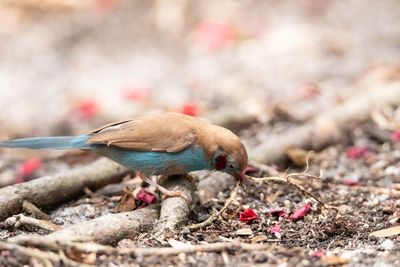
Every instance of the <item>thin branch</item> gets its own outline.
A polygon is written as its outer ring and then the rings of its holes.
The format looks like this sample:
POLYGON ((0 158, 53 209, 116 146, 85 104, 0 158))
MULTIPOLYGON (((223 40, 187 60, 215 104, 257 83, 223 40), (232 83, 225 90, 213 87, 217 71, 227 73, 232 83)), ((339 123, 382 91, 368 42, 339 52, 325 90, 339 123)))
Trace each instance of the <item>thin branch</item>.
MULTIPOLYGON (((326 209, 334 209, 339 211, 339 208, 326 203, 314 194, 308 191, 302 186, 293 181, 296 179, 307 178, 316 179, 320 179, 323 175, 321 170, 319 176, 307 173, 309 169, 309 154, 306 160, 306 167, 304 171, 300 173, 294 173, 286 174, 288 173, 280 174, 283 176, 273 176, 258 178, 246 175, 246 178, 251 180, 257 183, 264 181, 268 183, 270 182, 287 183, 294 186, 305 195, 313 199, 321 206, 326 209)), ((264 164, 258 163, 259 166, 264 164)))
POLYGON ((239 188, 241 182, 237 182, 235 186, 232 190, 230 194, 230 196, 226 201, 224 207, 218 212, 214 209, 211 215, 210 215, 208 219, 202 222, 197 224, 193 224, 187 227, 189 231, 193 232, 208 226, 210 225, 219 218, 220 218, 221 214, 225 211, 236 198, 237 192, 239 188))
POLYGON ((79 263, 68 258, 64 256, 57 254, 53 252, 45 251, 43 251, 36 249, 25 247, 14 243, 8 242, 0 241, 0 250, 9 250, 11 254, 16 254, 38 259, 44 262, 47 261, 53 262, 53 263, 58 265, 75 266, 90 266, 90 265, 79 263))

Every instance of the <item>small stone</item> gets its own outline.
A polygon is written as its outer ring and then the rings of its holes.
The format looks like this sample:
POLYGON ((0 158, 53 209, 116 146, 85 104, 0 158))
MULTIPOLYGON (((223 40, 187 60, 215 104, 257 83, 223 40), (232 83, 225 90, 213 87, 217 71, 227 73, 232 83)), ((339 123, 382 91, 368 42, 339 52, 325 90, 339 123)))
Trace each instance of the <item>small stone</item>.
POLYGON ((384 243, 383 241, 379 247, 380 249, 385 250, 392 250, 394 247, 394 242, 392 240, 388 239, 384 241, 384 243))
POLYGON ((253 233, 251 229, 252 228, 241 228, 243 229, 238 229, 236 232, 237 235, 252 235, 253 233))

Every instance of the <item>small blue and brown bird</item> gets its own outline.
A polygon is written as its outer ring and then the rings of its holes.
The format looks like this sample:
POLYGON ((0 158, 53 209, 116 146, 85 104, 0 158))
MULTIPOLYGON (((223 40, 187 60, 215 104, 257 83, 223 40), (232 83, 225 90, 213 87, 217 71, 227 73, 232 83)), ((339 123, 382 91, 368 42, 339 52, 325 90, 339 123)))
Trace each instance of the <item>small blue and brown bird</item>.
POLYGON ((247 165, 247 152, 241 140, 228 129, 208 123, 196 118, 182 114, 170 113, 148 115, 110 124, 93 131, 87 135, 75 136, 37 137, 10 140, 0 143, 0 147, 17 148, 44 149, 79 149, 90 150, 108 157, 117 162, 129 168, 140 172, 141 178, 158 189, 166 196, 181 196, 178 191, 165 189, 151 179, 151 175, 170 175, 185 174, 192 171, 201 170, 216 170, 230 174, 240 180, 244 178, 244 171, 247 165))

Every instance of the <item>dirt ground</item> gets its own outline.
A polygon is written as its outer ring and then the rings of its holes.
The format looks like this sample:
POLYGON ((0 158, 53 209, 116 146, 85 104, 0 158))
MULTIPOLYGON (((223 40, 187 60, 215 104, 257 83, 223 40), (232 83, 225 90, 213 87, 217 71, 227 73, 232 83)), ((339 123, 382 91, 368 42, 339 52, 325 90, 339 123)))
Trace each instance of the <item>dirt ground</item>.
MULTIPOLYGON (((318 115, 326 113, 355 96, 361 96, 372 88, 378 91, 387 85, 400 86, 400 3, 396 1, 312 1, 132 1, 94 0, 83 4, 79 1, 45 1, 41 4, 28 0, 17 3, 0 4, 0 14, 4 19, 0 28, 0 139, 55 135, 79 135, 108 122, 151 112, 174 111, 197 116, 229 128, 243 139, 251 159, 248 174, 258 178, 270 175, 251 163, 257 160, 253 152, 263 143, 305 125, 318 115)), ((307 173, 317 176, 322 173, 321 179, 302 178, 295 181, 326 204, 337 208, 327 208, 292 185, 283 183, 257 183, 245 178, 234 201, 221 217, 206 228, 191 232, 183 228, 175 232, 164 233, 166 239, 157 238, 148 228, 141 229, 134 238, 122 240, 112 245, 118 248, 180 247, 218 243, 265 245, 262 249, 247 249, 236 244, 216 252, 198 252, 158 255, 110 255, 100 253, 79 255, 67 249, 61 251, 69 258, 79 263, 103 266, 323 266, 330 265, 367 266, 400 266, 400 233, 394 233, 384 237, 370 236, 373 231, 399 226, 400 219, 400 100, 397 104, 371 110, 362 119, 345 121, 336 128, 326 127, 326 138, 315 147, 306 144, 298 150, 286 147, 286 157, 275 162, 263 162, 282 174, 305 171, 304 159, 312 149, 307 173), (257 219, 244 224, 238 214, 249 208, 257 214, 257 219), (294 219, 288 217, 309 203, 311 207, 302 218, 294 219)), ((81 152, 13 150, 0 149, 0 186, 4 187, 83 166, 95 160, 98 156, 81 152)), ((155 194, 154 189, 140 182, 131 172, 115 189, 83 190, 78 198, 40 209, 51 216, 45 219, 62 228, 105 215, 117 213, 121 201, 122 187, 129 186, 137 193, 142 186, 155 194)), ((235 185, 233 178, 223 174, 203 172, 195 174, 199 179, 187 226, 205 221, 215 209, 221 210, 235 185)), ((0 266, 63 266, 69 263, 45 261, 9 250, 0 250, 0 266)), ((33 233, 48 234, 42 229, 11 228, 4 220, 0 224, 0 240, 33 233)), ((135 209, 144 202, 136 202, 135 209)))

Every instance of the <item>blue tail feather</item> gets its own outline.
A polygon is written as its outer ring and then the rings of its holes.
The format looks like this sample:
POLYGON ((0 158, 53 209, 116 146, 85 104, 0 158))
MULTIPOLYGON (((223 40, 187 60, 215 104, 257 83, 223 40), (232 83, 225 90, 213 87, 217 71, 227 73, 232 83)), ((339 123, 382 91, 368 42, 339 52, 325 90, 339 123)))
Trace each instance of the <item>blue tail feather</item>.
POLYGON ((0 147, 15 148, 20 148, 41 149, 56 149, 60 150, 67 149, 76 149, 74 148, 83 149, 90 149, 91 145, 85 142, 91 135, 84 135, 80 136, 66 136, 44 137, 40 137, 28 138, 16 139, 5 141, 0 143, 0 147))

